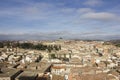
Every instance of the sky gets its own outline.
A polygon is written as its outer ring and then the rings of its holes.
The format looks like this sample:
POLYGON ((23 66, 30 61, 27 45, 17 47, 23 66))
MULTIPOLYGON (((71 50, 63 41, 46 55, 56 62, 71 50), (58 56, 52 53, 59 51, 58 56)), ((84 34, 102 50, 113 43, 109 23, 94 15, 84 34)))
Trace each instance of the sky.
POLYGON ((40 40, 55 39, 59 39, 60 36, 64 39, 98 39, 103 40, 120 39, 120 4, 120 0, 0 0, 0 40, 40 40))

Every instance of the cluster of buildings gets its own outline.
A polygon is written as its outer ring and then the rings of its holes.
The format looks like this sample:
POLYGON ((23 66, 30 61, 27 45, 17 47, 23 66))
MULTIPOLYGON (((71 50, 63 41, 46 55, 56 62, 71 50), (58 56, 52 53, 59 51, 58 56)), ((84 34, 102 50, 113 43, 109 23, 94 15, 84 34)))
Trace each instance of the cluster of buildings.
POLYGON ((22 49, 18 51, 17 53, 15 49, 8 48, 6 49, 1 50, 0 57, 0 80, 35 80, 45 73, 46 72, 50 72, 50 69, 51 63, 45 62, 47 61, 42 60, 43 57, 40 52, 36 52, 31 50, 22 50, 22 49))
MULTIPOLYGON (((42 44, 52 45, 51 44, 61 45, 61 50, 59 51, 54 51, 50 52, 44 51, 26 50, 19 49, 17 53, 15 49, 1 49, 0 58, 0 80, 120 80, 120 48, 116 47, 113 45, 106 45, 105 46, 104 41, 83 41, 65 40, 62 40, 58 41, 42 41, 42 44)), ((37 42, 34 43, 37 44, 37 42)))

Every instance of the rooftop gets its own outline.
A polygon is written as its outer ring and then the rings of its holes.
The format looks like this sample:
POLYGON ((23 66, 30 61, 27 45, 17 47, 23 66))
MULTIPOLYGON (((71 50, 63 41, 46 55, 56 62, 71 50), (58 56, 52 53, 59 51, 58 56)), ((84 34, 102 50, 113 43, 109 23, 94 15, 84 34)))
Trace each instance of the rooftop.
POLYGON ((37 77, 38 74, 35 72, 29 71, 26 71, 22 72, 18 77, 17 75, 16 79, 25 80, 23 79, 27 80, 31 80, 37 77))
POLYGON ((0 77, 10 77, 14 75, 19 72, 21 72, 21 70, 15 69, 10 69, 6 68, 8 69, 2 69, 0 75, 0 77))

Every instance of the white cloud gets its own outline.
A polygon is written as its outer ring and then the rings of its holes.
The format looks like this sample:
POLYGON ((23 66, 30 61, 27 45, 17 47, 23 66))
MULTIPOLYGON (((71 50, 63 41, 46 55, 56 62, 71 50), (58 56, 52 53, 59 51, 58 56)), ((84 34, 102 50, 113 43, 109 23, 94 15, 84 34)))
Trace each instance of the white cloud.
POLYGON ((93 12, 94 10, 90 8, 81 8, 77 9, 77 12, 80 13, 84 13, 93 12))
POLYGON ((36 4, 33 3, 32 5, 32 2, 29 6, 29 4, 21 7, 13 7, 2 9, 0 11, 0 17, 9 17, 16 18, 17 21, 17 19, 22 20, 29 21, 38 20, 42 20, 50 18, 49 17, 49 15, 51 15, 53 11, 53 9, 56 7, 51 4, 47 3, 34 3, 36 4))
POLYGON ((95 12, 90 12, 92 13, 87 13, 82 15, 81 17, 85 19, 95 20, 106 21, 116 20, 117 18, 118 17, 114 14, 106 12, 97 12, 99 13, 95 12))
POLYGON ((88 1, 84 2, 84 5, 93 6, 97 6, 103 3, 102 0, 86 0, 88 1))

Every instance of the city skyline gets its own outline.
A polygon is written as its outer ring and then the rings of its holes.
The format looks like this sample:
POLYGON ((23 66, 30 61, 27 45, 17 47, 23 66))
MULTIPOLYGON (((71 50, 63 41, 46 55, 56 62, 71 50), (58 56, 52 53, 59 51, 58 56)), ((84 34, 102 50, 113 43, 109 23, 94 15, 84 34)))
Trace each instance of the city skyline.
POLYGON ((70 0, 18 0, 1 0, 0 5, 0 40, 27 40, 25 39, 38 40, 57 39, 61 37, 65 39, 100 39, 107 40, 116 39, 120 39, 120 31, 119 33, 120 27, 120 14, 119 16, 120 10, 119 12, 120 4, 119 6, 120 1, 118 0, 70 0))

